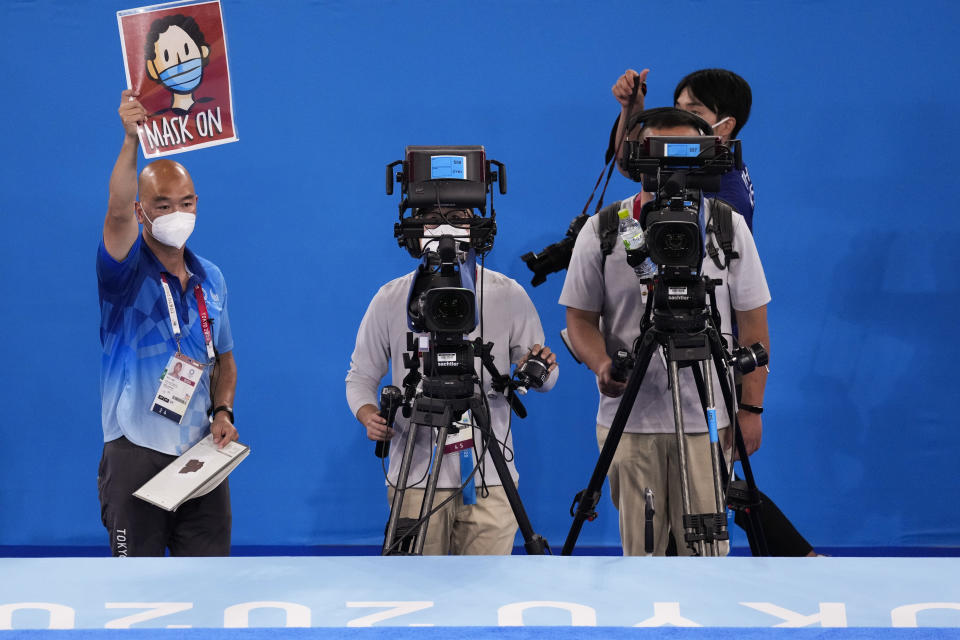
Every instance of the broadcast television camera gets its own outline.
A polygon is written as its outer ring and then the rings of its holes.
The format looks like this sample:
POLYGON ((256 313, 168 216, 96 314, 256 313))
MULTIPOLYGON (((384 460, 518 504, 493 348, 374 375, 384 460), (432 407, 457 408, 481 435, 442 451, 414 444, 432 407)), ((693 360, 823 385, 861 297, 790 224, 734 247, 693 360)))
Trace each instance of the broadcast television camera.
POLYGON ((720 187, 721 175, 739 164, 730 149, 715 136, 649 136, 641 141, 626 141, 623 164, 633 180, 643 183, 644 191, 656 194, 656 198, 644 207, 639 220, 646 237, 646 252, 659 268, 688 268, 699 273, 703 258, 703 235, 700 214, 703 191, 717 192, 720 187))
MULTIPOLYGON (((722 174, 734 168, 742 168, 740 140, 731 140, 725 146, 719 137, 713 136, 710 126, 696 115, 671 108, 660 108, 641 112, 631 117, 625 130, 629 131, 662 114, 673 114, 690 127, 708 135, 692 136, 650 136, 643 140, 628 140, 624 142, 622 155, 617 160, 634 181, 643 182, 643 190, 656 194, 655 200, 646 207, 640 221, 648 238, 646 251, 657 265, 699 267, 703 254, 703 234, 699 217, 700 191, 713 192, 719 191, 722 174)), ((534 274, 532 285, 539 286, 548 275, 568 267, 576 237, 590 216, 583 212, 572 221, 563 239, 539 251, 526 253, 521 257, 534 274)), ((646 256, 635 253, 630 260, 632 266, 640 263, 646 256)), ((613 150, 608 150, 610 161, 615 160, 613 150)))
MULTIPOLYGON (((401 185, 399 216, 394 232, 399 245, 421 261, 411 287, 407 306, 408 326, 413 333, 430 333, 430 352, 424 364, 424 390, 436 397, 464 397, 473 391, 474 356, 485 345, 463 339, 478 325, 479 315, 476 300, 476 257, 492 249, 496 228, 492 185, 497 182, 501 195, 506 193, 505 165, 495 160, 487 160, 483 146, 407 146, 404 160, 387 164, 386 193, 392 195, 395 181, 401 185), (433 222, 452 223, 453 234, 438 236, 433 222), (449 221, 447 213, 472 213, 449 221), (425 250, 423 238, 431 239, 425 250), (429 212, 430 219, 423 218, 423 212, 429 212)), ((517 390, 522 393, 527 387, 541 387, 548 374, 548 364, 533 355, 517 371, 517 390)))
MULTIPOLYGON (((487 160, 482 146, 448 147, 407 146, 404 160, 387 164, 386 194, 392 195, 395 181, 400 183, 402 193, 395 233, 399 245, 421 261, 412 281, 407 306, 408 327, 403 398, 400 405, 412 431, 407 436, 381 553, 423 553, 430 516, 436 511, 433 504, 448 435, 466 428, 470 448, 478 435, 484 448, 476 453, 472 471, 463 465, 460 472, 468 474, 460 488, 466 491, 485 456, 489 455, 525 540, 528 553, 547 553, 548 545, 530 526, 490 419, 490 406, 474 360, 477 356, 491 376, 490 388, 503 392, 511 409, 522 419, 527 411, 512 392, 523 384, 542 384, 548 364, 526 370, 527 378, 517 383, 500 374, 493 362, 493 342, 485 343, 482 336, 469 340, 479 321, 475 281, 478 275, 476 257, 491 250, 496 230, 492 183, 498 182, 501 195, 506 193, 505 168, 500 162, 487 160), (419 520, 400 518, 418 428, 435 429, 435 442, 429 476, 422 497, 419 520)), ((378 447, 377 456, 385 454, 388 447, 378 447)), ((398 393, 392 391, 387 398, 396 398, 398 393)))

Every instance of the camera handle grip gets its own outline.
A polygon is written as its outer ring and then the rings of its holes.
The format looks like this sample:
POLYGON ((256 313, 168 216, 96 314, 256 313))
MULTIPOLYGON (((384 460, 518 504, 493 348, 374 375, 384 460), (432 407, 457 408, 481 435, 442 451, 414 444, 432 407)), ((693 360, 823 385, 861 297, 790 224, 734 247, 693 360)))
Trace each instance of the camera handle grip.
MULTIPOLYGON (((380 408, 378 415, 386 419, 387 427, 392 427, 398 410, 402 403, 403 395, 400 389, 392 385, 384 387, 381 391, 380 400, 380 408)), ((389 454, 390 440, 376 441, 375 452, 376 457, 381 458, 386 458, 389 454)))
POLYGON ((475 353, 479 353, 483 367, 491 374, 491 385, 494 390, 505 392, 505 396, 510 407, 519 418, 525 418, 527 414, 525 407, 514 392, 510 376, 502 375, 494 364, 491 352, 493 345, 492 341, 485 344, 480 338, 476 338, 473 342, 475 350, 475 353))
POLYGON ((648 487, 644 489, 644 497, 645 505, 644 516, 645 522, 644 549, 647 554, 652 554, 654 550, 654 538, 653 521, 655 513, 654 504, 654 495, 651 489, 648 487))

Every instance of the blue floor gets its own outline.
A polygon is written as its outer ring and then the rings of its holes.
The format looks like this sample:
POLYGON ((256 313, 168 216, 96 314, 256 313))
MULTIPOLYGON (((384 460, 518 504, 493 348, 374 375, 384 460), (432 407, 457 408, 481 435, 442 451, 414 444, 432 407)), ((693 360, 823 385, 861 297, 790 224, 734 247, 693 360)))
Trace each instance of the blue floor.
POLYGON ((125 640, 295 640, 436 640, 449 638, 459 640, 619 640, 630 638, 669 640, 851 640, 935 640, 960 638, 960 629, 885 629, 881 628, 799 629, 713 628, 671 628, 641 629, 625 627, 478 627, 404 628, 391 627, 379 629, 312 628, 308 629, 273 628, 251 629, 198 629, 176 630, 163 629, 46 631, 42 630, 6 631, 1 637, 5 640, 95 640, 115 638, 125 640))
MULTIPOLYGON (((240 557, 279 556, 371 556, 380 555, 380 547, 371 545, 359 546, 327 546, 233 545, 232 555, 240 557)), ((836 557, 960 557, 960 547, 825 547, 816 549, 823 554, 836 557)), ((73 557, 109 557, 110 551, 106 545, 94 546, 0 546, 0 557, 14 558, 73 557)), ((575 556, 621 556, 622 552, 620 546, 593 547, 577 546, 575 556)), ((739 557, 750 557, 750 550, 746 547, 733 547, 729 555, 739 557)), ((522 546, 514 548, 514 555, 526 555, 522 546)), ((553 551, 559 555, 559 548, 553 551)))
MULTIPOLYGON (((620 634, 644 632, 633 627, 752 628, 778 632, 785 628, 880 628, 891 630, 918 628, 960 629, 960 558, 631 558, 604 556, 548 557, 450 557, 288 556, 278 557, 186 558, 0 558, 0 629, 158 629, 192 638, 191 629, 302 628, 350 629, 391 627, 404 630, 405 638, 425 627, 449 628, 470 627, 473 638, 514 627, 621 628, 620 634)), ((440 630, 417 634, 434 638, 440 630)))

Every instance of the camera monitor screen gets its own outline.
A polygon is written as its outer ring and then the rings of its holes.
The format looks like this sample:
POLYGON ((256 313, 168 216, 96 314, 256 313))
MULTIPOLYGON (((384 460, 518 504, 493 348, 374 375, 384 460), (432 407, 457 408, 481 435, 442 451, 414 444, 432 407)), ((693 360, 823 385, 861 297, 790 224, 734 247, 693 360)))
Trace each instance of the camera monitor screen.
POLYGON ((430 157, 430 175, 431 179, 458 179, 462 180, 466 179, 466 168, 467 160, 466 156, 458 155, 439 155, 430 157))
POLYGON ((669 164, 674 166, 683 165, 697 166, 709 163, 728 150, 722 146, 720 139, 712 136, 650 136, 645 139, 646 155, 653 158, 664 158, 675 159, 669 164), (692 161, 682 162, 680 158, 688 158, 692 161))

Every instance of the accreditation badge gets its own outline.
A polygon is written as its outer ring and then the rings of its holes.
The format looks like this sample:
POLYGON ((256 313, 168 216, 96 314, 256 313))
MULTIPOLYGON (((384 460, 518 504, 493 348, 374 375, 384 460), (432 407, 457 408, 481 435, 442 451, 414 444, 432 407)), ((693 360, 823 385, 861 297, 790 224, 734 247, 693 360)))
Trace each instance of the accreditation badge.
POLYGON ((444 445, 444 454, 457 453, 459 458, 463 500, 463 504, 476 504, 475 484, 473 478, 476 462, 473 437, 473 426, 471 414, 469 410, 462 414, 461 419, 452 424, 460 429, 457 432, 449 435, 444 445))
POLYGON ((152 404, 151 411, 180 424, 196 391, 205 366, 181 353, 175 353, 170 359, 160 379, 159 387, 152 404))
POLYGON ((459 430, 455 433, 450 433, 445 442, 444 453, 447 454, 471 448, 473 447, 473 434, 471 413, 468 409, 459 419, 452 424, 459 430))

